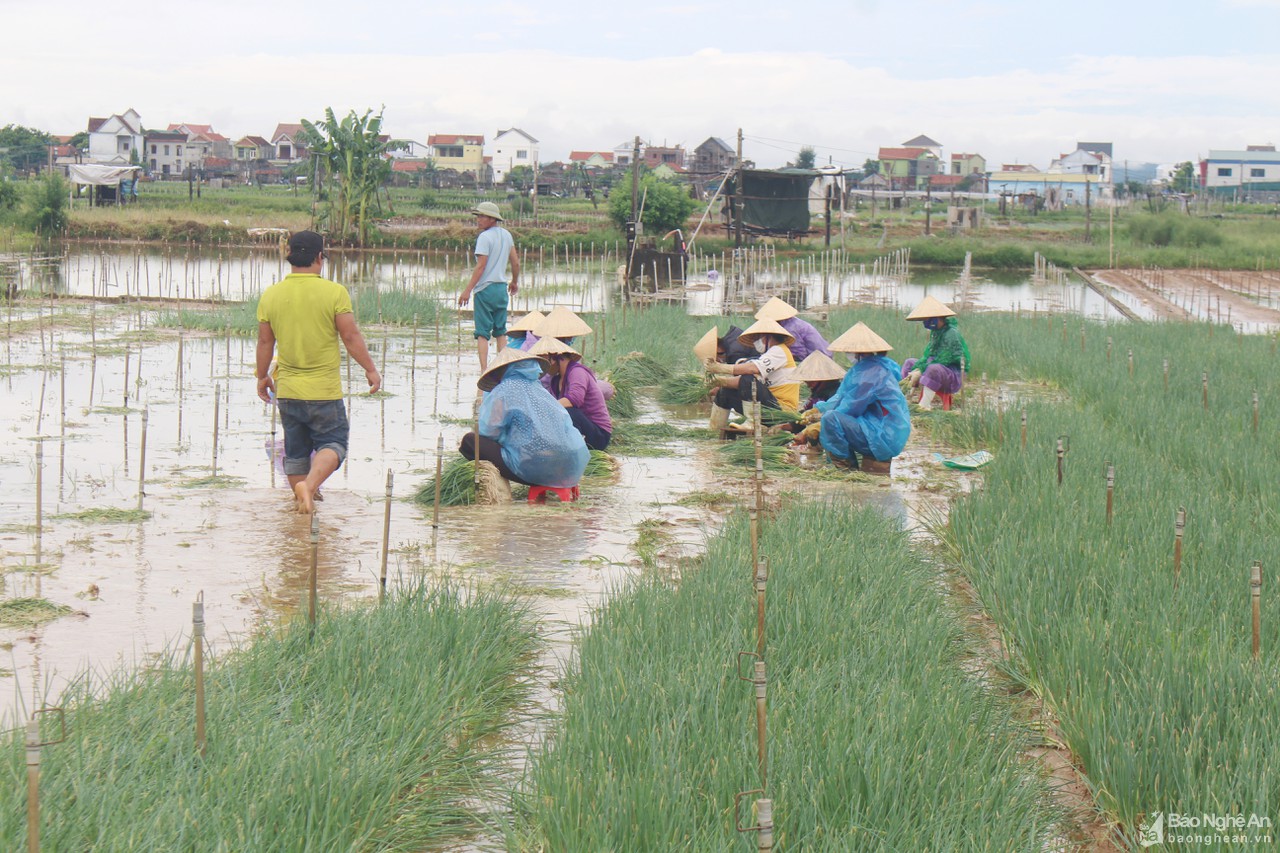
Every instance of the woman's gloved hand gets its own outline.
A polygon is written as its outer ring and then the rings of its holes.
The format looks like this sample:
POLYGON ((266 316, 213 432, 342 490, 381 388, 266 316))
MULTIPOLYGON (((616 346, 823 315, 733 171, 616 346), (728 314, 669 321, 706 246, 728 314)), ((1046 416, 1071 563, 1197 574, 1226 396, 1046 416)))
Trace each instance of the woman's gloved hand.
POLYGON ((911 387, 918 387, 922 373, 919 369, 914 369, 908 374, 908 378, 910 381, 911 387))
POLYGON ((707 359, 704 363, 705 368, 709 373, 716 374, 733 374, 733 366, 725 363, 718 362, 712 359, 707 359))

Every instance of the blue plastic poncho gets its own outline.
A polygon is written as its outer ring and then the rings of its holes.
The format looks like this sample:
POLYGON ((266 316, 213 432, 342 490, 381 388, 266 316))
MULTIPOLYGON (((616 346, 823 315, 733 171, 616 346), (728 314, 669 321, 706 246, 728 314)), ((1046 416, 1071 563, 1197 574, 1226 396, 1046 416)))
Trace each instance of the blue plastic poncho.
POLYGON ((910 434, 910 421, 906 400, 899 386, 900 369, 896 362, 886 356, 867 356, 855 362, 843 379, 835 395, 828 400, 817 404, 818 410, 822 412, 820 438, 822 446, 835 457, 848 460, 855 453, 871 456, 880 461, 889 461, 901 453, 910 434))
POLYGON ((526 360, 510 364, 493 390, 485 394, 479 414, 479 434, 500 444, 503 461, 519 478, 529 483, 560 488, 572 487, 580 482, 589 458, 589 450, 564 407, 544 389, 538 380, 542 369, 536 361, 526 360))

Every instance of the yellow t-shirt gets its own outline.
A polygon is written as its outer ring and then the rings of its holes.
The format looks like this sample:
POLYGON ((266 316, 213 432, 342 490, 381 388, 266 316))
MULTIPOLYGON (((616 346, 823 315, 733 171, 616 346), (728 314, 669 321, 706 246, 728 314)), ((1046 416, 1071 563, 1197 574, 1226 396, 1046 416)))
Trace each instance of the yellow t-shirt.
POLYGON ((340 371, 340 357, 336 316, 354 311, 346 287, 313 274, 292 273, 265 290, 258 303, 257 319, 270 325, 276 339, 277 367, 275 379, 277 397, 285 399, 312 400, 338 400, 343 398, 340 371))

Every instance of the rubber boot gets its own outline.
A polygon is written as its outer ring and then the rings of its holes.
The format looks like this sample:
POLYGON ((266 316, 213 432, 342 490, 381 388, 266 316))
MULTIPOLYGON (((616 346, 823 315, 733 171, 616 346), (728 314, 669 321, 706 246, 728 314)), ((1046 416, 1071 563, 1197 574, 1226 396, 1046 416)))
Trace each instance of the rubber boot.
POLYGON ((744 420, 742 426, 749 431, 754 431, 755 417, 757 403, 753 401, 749 401, 743 400, 742 405, 744 420))
POLYGON ((922 391, 921 398, 919 404, 919 409, 927 411, 933 409, 933 401, 937 395, 937 392, 930 388, 924 387, 922 391))
POLYGON ((713 403, 711 407, 709 426, 711 430, 716 431, 723 429, 727 426, 729 417, 731 410, 723 408, 713 403))

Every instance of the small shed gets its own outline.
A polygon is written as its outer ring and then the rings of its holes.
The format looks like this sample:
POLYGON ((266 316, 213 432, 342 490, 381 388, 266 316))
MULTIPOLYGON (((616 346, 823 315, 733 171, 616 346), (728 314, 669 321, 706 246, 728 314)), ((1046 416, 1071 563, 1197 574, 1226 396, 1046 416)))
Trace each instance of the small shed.
POLYGON ((74 200, 75 188, 79 186, 90 186, 89 202, 92 207, 95 203, 110 202, 121 204, 131 196, 136 199, 137 195, 137 183, 141 170, 140 166, 116 166, 92 164, 73 164, 68 166, 68 176, 73 188, 71 196, 74 200))

